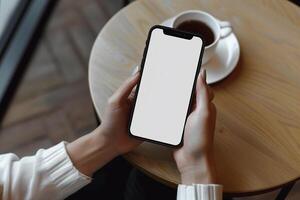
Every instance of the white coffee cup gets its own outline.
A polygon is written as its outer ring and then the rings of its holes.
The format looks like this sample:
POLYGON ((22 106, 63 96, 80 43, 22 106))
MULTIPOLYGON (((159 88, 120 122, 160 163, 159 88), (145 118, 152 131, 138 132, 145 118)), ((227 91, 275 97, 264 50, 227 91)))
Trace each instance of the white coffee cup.
POLYGON ((215 52, 217 45, 220 40, 225 38, 232 32, 232 28, 230 22, 226 21, 220 21, 211 15, 205 12, 197 10, 188 10, 179 14, 174 17, 171 23, 171 27, 175 28, 182 23, 186 21, 193 20, 201 21, 202 22, 206 24, 212 31, 214 35, 214 42, 204 48, 204 54, 202 60, 202 64, 204 64, 210 60, 213 56, 215 52))

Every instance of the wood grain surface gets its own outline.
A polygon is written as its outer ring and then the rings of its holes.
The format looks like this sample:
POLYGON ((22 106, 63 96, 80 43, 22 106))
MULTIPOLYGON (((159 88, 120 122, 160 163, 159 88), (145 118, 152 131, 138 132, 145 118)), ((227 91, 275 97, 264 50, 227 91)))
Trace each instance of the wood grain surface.
MULTIPOLYGON (((91 53, 89 68, 89 84, 94 104, 100 118, 106 105, 107 100, 120 84, 131 74, 134 67, 140 63, 147 34, 150 27, 185 10, 192 9, 199 9, 210 13, 220 19, 230 21, 241 45, 241 55, 237 69, 226 79, 212 86, 215 93, 215 103, 218 111, 216 128, 215 149, 218 176, 220 181, 224 186, 225 192, 238 193, 255 192, 272 188, 299 178, 300 174, 300 34, 300 9, 287 1, 251 0, 243 1, 225 0, 221 1, 215 0, 206 1, 202 0, 157 0, 145 1, 141 0, 133 3, 123 9, 111 18, 99 34, 91 53)), ((137 149, 125 156, 129 161, 156 178, 170 185, 180 184, 180 177, 172 157, 172 151, 168 148, 148 143, 144 143, 137 149)))

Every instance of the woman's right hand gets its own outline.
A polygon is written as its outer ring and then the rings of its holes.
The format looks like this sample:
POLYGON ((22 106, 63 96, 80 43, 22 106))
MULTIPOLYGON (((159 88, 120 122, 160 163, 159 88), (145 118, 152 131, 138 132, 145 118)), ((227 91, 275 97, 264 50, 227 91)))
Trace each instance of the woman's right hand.
POLYGON ((216 110, 215 106, 212 102, 213 98, 213 93, 206 83, 206 71, 202 70, 198 77, 196 87, 196 97, 186 123, 184 137, 184 142, 182 147, 174 151, 174 158, 181 175, 181 180, 183 184, 204 183, 216 183, 215 163, 214 165, 213 146, 214 135, 216 116, 216 110))

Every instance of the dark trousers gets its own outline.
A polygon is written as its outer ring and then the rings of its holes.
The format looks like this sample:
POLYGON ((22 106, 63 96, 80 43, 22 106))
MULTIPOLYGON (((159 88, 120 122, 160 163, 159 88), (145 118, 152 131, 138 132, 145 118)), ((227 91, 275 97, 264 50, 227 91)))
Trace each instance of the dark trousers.
POLYGON ((68 197, 67 200, 87 199, 108 200, 155 200, 159 199, 170 200, 176 200, 176 189, 168 187, 154 180, 130 165, 126 160, 121 157, 118 157, 112 161, 105 166, 94 174, 92 182, 77 192, 68 197))

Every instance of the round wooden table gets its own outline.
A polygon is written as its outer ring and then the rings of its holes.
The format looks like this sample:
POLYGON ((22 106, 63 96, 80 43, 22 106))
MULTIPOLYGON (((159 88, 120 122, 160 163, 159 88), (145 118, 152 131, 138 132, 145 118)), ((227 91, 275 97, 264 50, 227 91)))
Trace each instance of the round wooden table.
MULTIPOLYGON (((92 49, 89 66, 89 82, 92 98, 97 112, 100 118, 106 105, 107 100, 118 87, 132 72, 135 67, 140 64, 147 34, 150 27, 185 10, 192 9, 197 9, 209 12, 220 19, 230 21, 241 45, 241 54, 238 66, 228 78, 212 86, 215 93, 215 102, 217 109, 217 118, 215 142, 215 150, 218 176, 220 181, 224 186, 225 193, 247 193, 268 190, 300 178, 300 37, 300 9, 296 6, 287 1, 243 1, 225 0, 221 1, 213 0, 208 1, 192 0, 139 0, 120 10, 116 15, 112 17, 99 34, 92 49)), ((180 177, 172 157, 172 150, 168 148, 146 142, 134 151, 125 156, 129 161, 153 177, 170 185, 174 185, 180 183, 180 177)))

